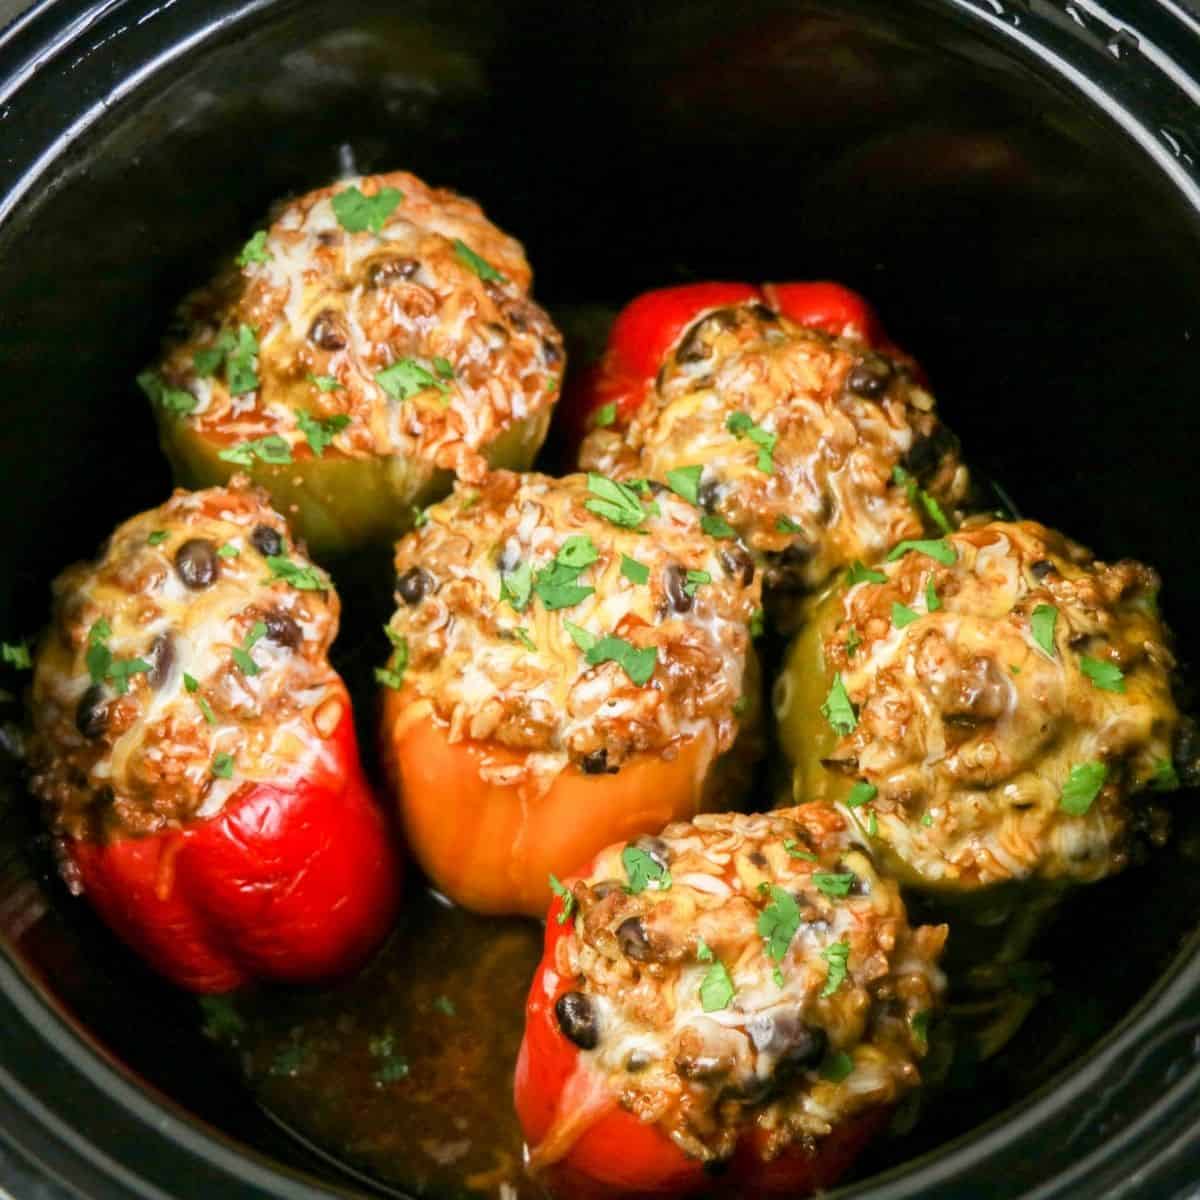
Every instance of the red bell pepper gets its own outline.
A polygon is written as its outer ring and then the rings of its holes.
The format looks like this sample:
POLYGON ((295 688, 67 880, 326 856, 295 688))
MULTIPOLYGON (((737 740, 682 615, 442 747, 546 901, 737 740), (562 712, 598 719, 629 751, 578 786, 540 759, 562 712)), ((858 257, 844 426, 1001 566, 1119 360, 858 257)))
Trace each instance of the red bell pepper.
POLYGON ((861 295, 833 282, 768 283, 758 286, 742 283, 708 282, 654 290, 636 297, 616 316, 601 361, 570 379, 559 410, 569 448, 574 451, 592 426, 597 412, 609 403, 615 406, 612 424, 619 428, 625 425, 642 402, 673 346, 691 324, 706 312, 730 305, 757 301, 795 322, 834 336, 853 337, 880 351, 906 358, 888 339, 874 310, 861 295))
POLYGON ((514 1101, 535 1170, 541 1172, 555 1194, 582 1200, 603 1200, 608 1197, 679 1196, 698 1191, 741 1197, 801 1197, 832 1185, 850 1167, 864 1146, 885 1126, 891 1113, 885 1108, 871 1109, 838 1125, 814 1146, 799 1143, 769 1161, 760 1154, 764 1136, 752 1125, 742 1137, 724 1171, 713 1175, 699 1160, 686 1156, 664 1132, 622 1108, 602 1075, 587 1068, 577 1047, 562 1034, 555 1013, 556 1002, 576 984, 555 969, 557 943, 573 931, 571 922, 559 923, 563 900, 556 896, 547 918, 543 957, 535 974, 527 1002, 525 1030, 515 1072, 514 1101))
POLYGON ((146 837, 122 837, 106 843, 68 838, 64 847, 86 895, 112 930, 159 972, 186 989, 207 993, 228 991, 258 979, 305 983, 339 975, 359 966, 389 930, 398 905, 400 865, 383 817, 361 768, 348 695, 343 697, 343 714, 303 779, 285 784, 246 783, 216 816, 146 837))

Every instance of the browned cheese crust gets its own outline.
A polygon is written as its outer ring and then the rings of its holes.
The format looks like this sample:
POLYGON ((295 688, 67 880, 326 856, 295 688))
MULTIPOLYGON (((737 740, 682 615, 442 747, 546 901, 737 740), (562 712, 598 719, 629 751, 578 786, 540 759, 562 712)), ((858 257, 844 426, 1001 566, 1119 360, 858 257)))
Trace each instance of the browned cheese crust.
POLYGON ((199 433, 239 444, 275 434, 287 441, 297 462, 311 455, 297 411, 322 420, 349 417, 324 453, 352 457, 397 457, 477 481, 487 469, 483 451, 507 430, 551 408, 564 364, 561 338, 542 309, 529 298, 531 272, 519 243, 488 221, 477 204, 448 190, 431 188, 410 173, 396 172, 339 182, 284 204, 252 261, 228 267, 213 284, 189 296, 178 315, 184 338, 169 347, 160 367, 167 386, 189 392, 198 403, 184 419, 199 433), (353 187, 372 198, 388 187, 403 194, 379 229, 350 232, 340 224, 331 199, 353 187), (218 338, 236 340, 245 327, 258 349, 245 359, 257 381, 248 391, 220 360, 218 338), (409 359, 432 380, 422 387, 419 374, 406 379, 399 399, 376 380, 378 372, 409 359))
POLYGON ((626 430, 595 429, 582 444, 582 466, 617 475, 665 480, 669 471, 701 464, 700 501, 707 510, 722 517, 769 566, 766 587, 786 591, 811 591, 854 560, 877 561, 900 539, 919 537, 933 519, 896 474, 899 467, 926 491, 949 521, 967 498, 968 479, 954 439, 938 421, 931 393, 914 381, 908 367, 846 338, 831 338, 754 304, 717 310, 701 319, 683 336, 659 374, 655 387, 626 430))
POLYGON ((449 499, 426 510, 424 524, 397 543, 397 609, 390 628, 406 644, 405 688, 448 726, 451 740, 490 741, 528 754, 525 763, 496 766, 495 782, 515 782, 527 772, 547 783, 569 762, 589 771, 612 771, 638 752, 667 752, 686 736, 706 739, 711 756, 728 750, 737 736, 751 648, 749 626, 760 602, 759 578, 744 549, 703 534, 695 508, 664 490, 626 494, 636 525, 624 527, 589 509, 604 502, 582 474, 559 479, 497 471, 477 490, 460 487, 449 499), (589 663, 586 646, 610 638, 620 639, 641 656, 648 676, 639 683, 617 658, 589 663))
POLYGON ((705 815, 667 827, 660 838, 641 838, 632 848, 669 873, 633 895, 638 867, 621 844, 604 851, 571 892, 577 916, 572 933, 558 942, 554 967, 583 997, 569 1003, 568 1015, 589 1017, 596 1044, 580 1056, 608 1078, 623 1106, 647 1122, 657 1122, 687 1154, 707 1160, 729 1157, 739 1136, 755 1125, 767 1135, 766 1154, 772 1156, 797 1140, 818 1139, 851 1115, 894 1103, 919 1082, 918 1064, 926 1049, 928 1020, 941 1001, 943 979, 936 965, 946 937, 946 926, 910 927, 898 889, 851 840, 842 817, 829 807, 813 805, 761 815, 705 815))
POLYGON ((327 579, 287 539, 286 524, 241 477, 229 487, 193 493, 178 491, 161 506, 119 525, 95 561, 69 567, 55 582, 52 622, 37 652, 33 685, 33 784, 55 832, 76 837, 143 835, 219 812, 228 798, 249 779, 282 783, 300 775, 340 720, 349 702, 343 684, 326 659, 338 626, 339 602, 327 579), (286 578, 271 568, 287 562, 286 578))

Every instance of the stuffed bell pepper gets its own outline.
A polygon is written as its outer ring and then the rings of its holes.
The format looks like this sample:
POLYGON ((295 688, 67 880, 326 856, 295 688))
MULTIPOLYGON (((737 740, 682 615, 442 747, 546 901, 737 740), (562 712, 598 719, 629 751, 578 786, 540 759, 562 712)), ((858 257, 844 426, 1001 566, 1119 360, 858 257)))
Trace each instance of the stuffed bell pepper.
POLYGON ((264 496, 239 476, 228 488, 176 493, 166 504, 121 524, 95 562, 74 565, 55 581, 53 620, 37 654, 33 687, 33 784, 58 843, 65 878, 125 942, 176 984, 201 992, 222 992, 256 980, 311 981, 343 973, 359 965, 387 933, 396 910, 399 868, 386 822, 360 767, 349 695, 326 657, 338 627, 339 603, 328 578, 308 561, 264 496))
POLYGON ((435 885, 450 898, 478 912, 544 914, 549 898, 547 875, 569 871, 616 838, 635 836, 714 805, 727 808, 747 782, 749 764, 759 751, 759 682, 751 637, 759 618, 759 577, 744 547, 706 532, 695 507, 660 486, 619 484, 597 474, 553 478, 497 472, 477 489, 459 488, 396 546, 397 608, 387 631, 395 650, 379 676, 385 687, 382 741, 409 844, 435 885))
POLYGON ((529 297, 531 273, 519 243, 496 228, 474 202, 400 172, 340 182, 285 204, 268 228, 257 232, 211 285, 186 298, 177 319, 181 335, 168 343, 158 367, 139 377, 159 420, 162 443, 180 484, 210 486, 244 470, 269 491, 278 510, 318 556, 344 553, 366 545, 384 546, 411 524, 415 510, 447 493, 454 477, 477 482, 491 465, 526 469, 544 439, 565 364, 561 339, 545 313, 529 297))
POLYGON ((711 814, 602 851, 580 874, 564 880, 547 919, 544 957, 530 989, 514 1097, 529 1149, 529 1167, 561 1196, 722 1194, 741 1197, 802 1196, 832 1185, 887 1122, 894 1105, 918 1084, 931 1018, 940 1004, 943 982, 937 963, 947 933, 945 926, 910 926, 898 889, 856 844, 846 818, 831 806, 811 805, 761 815, 711 814))
POLYGON ((597 413, 579 454, 582 466, 619 478, 645 477, 667 484, 702 508, 710 521, 737 533, 764 569, 764 585, 774 614, 785 628, 797 624, 799 601, 853 561, 877 562, 895 542, 947 531, 960 519, 969 481, 953 438, 937 418, 931 394, 917 381, 912 365, 855 337, 835 336, 780 315, 755 299, 706 309, 671 342, 648 389, 621 421, 617 403, 597 413))

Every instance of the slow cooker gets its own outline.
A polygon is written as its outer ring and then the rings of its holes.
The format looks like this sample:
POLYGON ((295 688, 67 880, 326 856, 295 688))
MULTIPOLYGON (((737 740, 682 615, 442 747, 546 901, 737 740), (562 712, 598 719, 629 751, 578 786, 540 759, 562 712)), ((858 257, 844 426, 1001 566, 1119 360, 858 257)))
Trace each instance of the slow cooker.
MULTIPOLYGON (((45 621, 49 580, 64 563, 89 553, 117 520, 164 497, 170 483, 133 376, 152 356, 174 302, 277 199, 345 172, 403 168, 485 200, 493 217, 524 240, 550 311, 617 305, 644 288, 702 278, 836 278, 872 297, 899 342, 918 351, 974 461, 1025 511, 1081 534, 1105 557, 1136 553, 1168 580, 1163 604, 1185 663, 1200 652, 1191 605, 1199 594, 1196 362, 1200 325, 1200 16, 1183 0, 905 0, 551 3, 339 0, 42 0, 0 35, 0 408, 0 482, 6 514, 0 549, 0 630, 33 632, 45 621)), ((363 1197, 383 1190, 278 1127, 199 1035, 190 1002, 145 972, 56 881, 17 762, 5 755, 0 796, 0 1180, 15 1197, 363 1197)), ((1175 805, 1175 837, 1166 853, 1075 900, 1047 935, 1055 982, 1014 1044, 962 1097, 874 1160, 839 1195, 885 1200, 979 1197, 1184 1197, 1200 1187, 1200 821, 1186 792, 1175 805)))

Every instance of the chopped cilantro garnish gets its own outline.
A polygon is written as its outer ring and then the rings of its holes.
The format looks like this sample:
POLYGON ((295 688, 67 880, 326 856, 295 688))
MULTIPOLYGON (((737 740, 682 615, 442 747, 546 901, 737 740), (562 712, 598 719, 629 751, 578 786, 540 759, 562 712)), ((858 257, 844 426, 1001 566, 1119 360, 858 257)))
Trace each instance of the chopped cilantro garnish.
POLYGON ((204 347, 196 351, 193 356, 193 365, 196 372, 201 378, 212 377, 220 367, 229 351, 235 349, 237 342, 231 330, 222 330, 211 346, 204 347))
POLYGON ((32 664, 29 649, 25 641, 14 643, 0 642, 0 659, 6 664, 18 670, 30 669, 32 664))
POLYGON ((234 770, 234 757, 228 753, 219 753, 214 756, 211 765, 211 773, 215 778, 232 779, 234 770))
POLYGON ((244 675, 255 676, 260 673, 260 668, 250 655, 250 651, 267 632, 267 625, 261 621, 257 621, 246 636, 241 647, 232 649, 232 657, 244 675))
POLYGON ((912 476, 899 465, 893 468, 892 478, 895 483, 905 487, 910 504, 920 513, 922 511, 945 534, 952 532, 952 527, 937 500, 922 488, 912 476))
POLYGON ((634 528, 644 520, 646 514, 634 490, 627 484, 612 480, 594 472, 589 472, 587 482, 590 497, 583 503, 587 510, 621 527, 634 528))
POLYGON ((928 828, 933 826, 934 822, 932 813, 927 811, 921 817, 920 823, 923 827, 928 828))
POLYGON ((239 326, 236 345, 227 352, 225 362, 226 380, 230 393, 235 396, 251 392, 259 387, 259 380, 256 370, 256 357, 259 351, 259 346, 255 330, 249 326, 243 324, 239 326))
POLYGON ((702 464, 672 469, 666 473, 666 481, 670 490, 693 505, 698 505, 698 488, 703 469, 702 464))
POLYGON ((563 556, 566 551, 569 558, 578 558, 579 552, 575 550, 568 551, 570 539, 547 566, 539 570, 534 578, 533 589, 549 612, 576 605, 594 592, 594 587, 578 584, 579 575, 584 568, 565 561, 563 556))
POLYGON ((593 415, 591 425, 596 428, 602 428, 610 426, 615 422, 617 407, 615 402, 608 402, 597 409, 593 415))
POLYGON ((107 676, 112 659, 111 652, 105 644, 112 632, 108 621, 102 617, 91 626, 88 635, 88 647, 85 658, 90 677, 94 684, 102 683, 107 676))
POLYGON ((515 627, 512 631, 512 636, 524 646, 528 650, 532 652, 536 652, 536 646, 531 637, 528 631, 525 627, 515 627))
POLYGON ((576 903, 573 893, 561 883, 555 875, 550 873, 548 879, 551 892, 562 900, 562 906, 557 918, 557 923, 563 925, 569 920, 574 911, 576 903))
POLYGON ((847 657, 853 657, 857 650, 862 645, 862 640, 856 628, 851 627, 847 636, 845 647, 847 657))
POLYGON ((893 602, 891 612, 892 625, 900 630, 918 619, 918 614, 908 606, 897 602, 893 602))
POLYGON ((628 845, 622 850, 621 859, 629 882, 626 890, 631 894, 639 894, 652 884, 659 890, 669 890, 672 882, 669 870, 658 862, 647 852, 635 846, 628 845))
POLYGON ((443 1015, 449 1017, 453 1017, 457 1015, 457 1009, 453 1001, 448 997, 444 995, 438 995, 432 1002, 433 1009, 443 1015))
POLYGON ((937 611, 942 607, 940 599, 937 594, 932 577, 927 582, 925 590, 926 609, 927 613, 932 613, 937 611))
POLYGON ((307 376, 308 381, 314 384, 320 392, 327 393, 339 390, 344 390, 342 385, 336 377, 328 375, 316 375, 310 372, 307 376))
POLYGON ((738 411, 729 415, 726 421, 726 428, 738 438, 744 437, 758 448, 757 466, 760 471, 770 474, 774 471, 773 453, 777 440, 777 435, 768 431, 756 424, 746 411, 738 411))
POLYGON ((226 542, 217 551, 218 556, 224 559, 230 559, 238 557, 241 552, 232 543, 226 542))
POLYGON ((1046 654, 1052 658, 1056 656, 1055 641, 1055 629, 1059 613, 1056 607, 1046 604, 1039 604, 1033 610, 1030 621, 1034 642, 1046 654))
POLYGON ((927 1009, 914 1014, 911 1020, 911 1028, 914 1035, 922 1046, 928 1045, 928 1031, 931 1014, 927 1009))
POLYGON ((718 961, 710 966, 701 983, 699 991, 701 1005, 704 1012, 712 1012, 726 1009, 732 1001, 735 994, 735 989, 731 978, 725 966, 718 961))
POLYGON ((802 848, 799 842, 795 839, 785 839, 783 845, 785 850, 791 857, 812 863, 816 863, 818 859, 817 855, 802 848))
POLYGON ((403 673, 387 668, 376 667, 374 673, 376 682, 392 690, 400 690, 403 685, 403 673))
POLYGON ((355 185, 332 196, 331 205, 335 216, 342 228, 351 233, 357 233, 369 230, 376 234, 380 233, 386 221, 405 196, 400 190, 386 186, 369 198, 355 185))
POLYGON ((688 569, 686 573, 683 589, 684 593, 689 596, 694 596, 700 586, 711 584, 712 580, 712 575, 708 571, 688 569))
POLYGON ((751 615, 749 623, 749 633, 751 638, 754 639, 761 637, 764 631, 764 617, 763 610, 759 609, 755 609, 751 615))
POLYGON ((446 358, 442 356, 435 356, 431 358, 431 363, 437 376, 444 380, 449 380, 454 378, 454 368, 452 363, 446 358))
POLYGON ((884 583, 888 580, 886 574, 880 571, 867 568, 862 562, 856 560, 847 572, 846 579, 847 586, 851 587, 864 582, 873 583, 884 583))
POLYGON ((732 707, 733 716, 741 718, 748 710, 750 705, 750 700, 748 696, 744 694, 737 698, 732 707))
POLYGON ((854 1070, 854 1060, 849 1054, 843 1051, 839 1051, 830 1055, 825 1059, 820 1068, 820 1073, 823 1079, 833 1083, 839 1083, 845 1080, 854 1070))
POLYGON ((1076 764, 1071 770, 1063 787, 1060 799, 1060 807, 1070 815, 1081 816, 1087 813, 1107 780, 1108 771, 1106 764, 1096 761, 1076 764))
POLYGON ((820 711, 834 731, 840 735, 844 736, 853 732, 857 726, 857 715, 853 704, 850 700, 840 673, 835 674, 829 693, 820 711))
POLYGON ((501 575, 501 585, 500 598, 509 603, 516 612, 523 612, 528 605, 532 593, 533 581, 533 573, 530 564, 522 562, 510 571, 501 575))
POLYGON ((599 640, 586 651, 586 660, 591 666, 610 661, 617 663, 636 686, 644 686, 652 676, 657 660, 657 651, 655 647, 638 648, 624 639, 614 635, 609 635, 599 640))
POLYGON ((953 565, 957 559, 957 554, 952 544, 943 538, 934 540, 905 540, 897 544, 887 556, 887 562, 895 561, 911 551, 925 555, 944 565, 953 565))
POLYGON ((1179 789, 1181 783, 1173 762, 1169 759, 1164 758, 1156 760, 1154 767, 1154 773, 1149 786, 1155 791, 1173 791, 1179 789))
POLYGON ((778 963, 783 960, 800 924, 800 910, 795 898, 783 889, 775 885, 770 885, 771 903, 758 915, 757 932, 766 941, 765 952, 772 961, 778 963))
POLYGON ((873 801, 878 794, 878 788, 866 781, 858 780, 853 786, 847 799, 847 805, 852 808, 859 807, 873 801))
POLYGON ((787 516, 778 516, 775 523, 775 528, 777 532, 788 534, 796 534, 802 532, 802 528, 791 518, 787 516))
POLYGON ((700 518, 700 525, 703 532, 709 536, 719 539, 732 539, 737 535, 733 527, 720 516, 706 513, 700 518))
POLYGON ((267 564, 271 572, 271 577, 267 582, 282 580, 298 590, 324 591, 328 585, 326 580, 315 566, 301 566, 293 562, 285 555, 267 556, 267 564))
POLYGON ((573 535, 568 537, 555 556, 555 561, 574 570, 581 571, 598 560, 599 555, 589 535, 573 535))
POLYGON ((855 876, 851 873, 831 873, 821 872, 812 874, 812 882, 825 896, 832 898, 841 898, 847 896, 855 880, 855 876))
POLYGON ((112 681, 114 688, 118 695, 126 695, 129 689, 129 680, 133 675, 146 673, 152 670, 152 664, 140 658, 134 658, 125 660, 113 659, 108 670, 108 678, 112 681))
POLYGON ((570 621, 564 620, 564 627, 574 643, 585 655, 599 640, 597 636, 570 621))
POLYGON ((205 1018, 202 1030, 206 1037, 216 1040, 236 1041, 237 1035, 245 1031, 245 1023, 235 1007, 232 999, 226 995, 207 995, 198 997, 198 1005, 205 1018))
POLYGON ((406 357, 375 373, 375 380, 392 399, 407 400, 429 388, 434 388, 443 394, 448 393, 449 385, 438 378, 413 358, 406 357))
POLYGON ((649 578, 649 567, 626 555, 622 555, 620 571, 622 575, 636 585, 643 585, 647 583, 649 578))
POLYGON ((826 998, 834 994, 840 987, 847 975, 848 969, 849 944, 843 941, 839 941, 828 946, 820 955, 828 964, 826 982, 820 994, 821 998, 826 998))
POLYGON ((393 652, 388 667, 375 669, 375 678, 380 684, 394 690, 399 690, 403 683, 403 677, 409 661, 409 651, 407 638, 389 625, 384 625, 384 632, 393 648, 393 652))
POLYGON ((150 533, 147 539, 147 543, 152 546, 157 546, 166 541, 169 536, 168 530, 157 530, 150 533))
POLYGON ((198 399, 186 390, 169 387, 154 371, 147 371, 137 375, 137 383, 151 401, 157 403, 166 411, 181 414, 191 413, 198 404, 198 399))
POLYGON ((236 257, 237 266, 245 267, 253 263, 266 263, 274 257, 265 247, 268 235, 267 230, 258 230, 250 238, 236 257))
POLYGON ((714 962, 714 957, 713 952, 702 937, 697 938, 696 956, 698 961, 703 962, 714 962))
POLYGON ((507 282, 506 277, 483 258, 476 253, 460 239, 455 238, 453 244, 456 256, 466 266, 483 281, 501 283, 507 282))
POLYGON ((297 425, 303 433, 315 457, 322 458, 325 450, 330 444, 334 436, 350 425, 351 417, 345 414, 338 414, 326 419, 315 418, 305 410, 294 409, 297 425))
POLYGON ((290 444, 280 435, 268 435, 261 438, 244 442, 219 452, 218 456, 221 460, 248 467, 252 466, 256 458, 265 463, 274 465, 287 464, 293 461, 290 444))
POLYGON ((1097 689, 1117 693, 1124 693, 1126 689, 1123 672, 1116 664, 1088 656, 1083 654, 1080 658, 1080 668, 1083 674, 1088 677, 1097 689))

